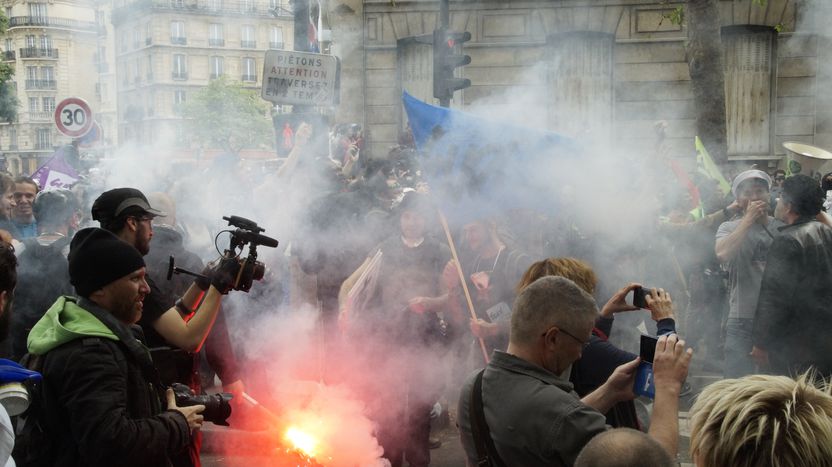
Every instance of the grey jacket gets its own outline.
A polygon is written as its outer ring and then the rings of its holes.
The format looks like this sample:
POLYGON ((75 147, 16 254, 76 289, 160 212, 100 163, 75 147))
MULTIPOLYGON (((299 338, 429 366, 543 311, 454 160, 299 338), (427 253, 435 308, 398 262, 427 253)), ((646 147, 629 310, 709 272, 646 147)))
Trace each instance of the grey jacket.
MULTIPOLYGON (((485 415, 497 452, 507 465, 528 467, 572 466, 581 449, 593 437, 606 429, 605 418, 602 414, 581 402, 570 382, 540 367, 508 353, 495 351, 483 375, 482 392, 485 415)), ((476 449, 471 433, 469 406, 475 375, 471 375, 461 390, 458 408, 458 421, 462 443, 467 455, 469 465, 476 466, 476 449)))

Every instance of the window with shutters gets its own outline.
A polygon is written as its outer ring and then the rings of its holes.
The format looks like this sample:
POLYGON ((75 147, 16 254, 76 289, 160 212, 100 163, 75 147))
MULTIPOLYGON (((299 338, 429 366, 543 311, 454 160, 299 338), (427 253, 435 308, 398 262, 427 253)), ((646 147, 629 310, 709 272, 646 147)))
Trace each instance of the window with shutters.
POLYGON ((55 103, 55 97, 44 97, 42 98, 43 106, 43 111, 45 112, 54 113, 56 104, 55 103))
POLYGON ((256 63, 254 58, 242 58, 241 66, 242 68, 242 75, 241 80, 245 82, 256 82, 256 73, 255 66, 256 68, 256 63))
POLYGON ((35 19, 41 19, 45 20, 47 16, 47 3, 29 3, 29 16, 35 19))
POLYGON ((243 25, 241 28, 241 48, 256 48, 255 30, 254 26, 248 25, 243 25))
POLYGON ((46 128, 38 128, 36 131, 36 136, 35 149, 43 150, 52 148, 51 137, 51 130, 46 128))
POLYGON ((773 29, 761 27, 732 27, 723 29, 722 36, 724 51, 723 59, 725 79, 726 124, 727 147, 728 155, 738 157, 767 155, 771 154, 773 130, 772 80, 775 75, 775 63, 774 56, 775 33, 773 29))
POLYGON ((182 54, 173 54, 172 76, 173 80, 183 80, 187 79, 187 63, 186 56, 182 54))
POLYGON ((209 46, 224 46, 224 31, 223 24, 219 23, 211 23, 209 26, 209 46))
POLYGON ((173 44, 186 45, 187 41, 185 34, 185 23, 182 21, 171 21, 171 43, 173 44))
POLYGON ((223 57, 217 56, 213 56, 209 58, 210 70, 210 79, 217 79, 223 75, 224 62, 223 57))
POLYGON ((552 35, 547 38, 547 63, 546 86, 548 98, 547 124, 549 129, 567 136, 583 139, 591 138, 606 140, 610 137, 613 113, 613 59, 614 39, 612 35, 603 33, 581 31, 552 35))
POLYGON ((272 26, 270 30, 270 43, 269 45, 270 49, 284 49, 283 31, 281 27, 276 26, 272 26))

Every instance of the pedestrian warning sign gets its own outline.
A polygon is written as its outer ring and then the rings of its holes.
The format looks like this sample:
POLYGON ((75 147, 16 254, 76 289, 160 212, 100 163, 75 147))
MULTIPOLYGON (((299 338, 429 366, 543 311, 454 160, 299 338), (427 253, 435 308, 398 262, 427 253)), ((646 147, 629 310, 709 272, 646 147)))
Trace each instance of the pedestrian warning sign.
POLYGON ((279 104, 322 106, 332 106, 339 104, 340 70, 340 64, 337 57, 330 55, 279 50, 271 50, 266 52, 264 67, 262 94, 263 99, 279 104))

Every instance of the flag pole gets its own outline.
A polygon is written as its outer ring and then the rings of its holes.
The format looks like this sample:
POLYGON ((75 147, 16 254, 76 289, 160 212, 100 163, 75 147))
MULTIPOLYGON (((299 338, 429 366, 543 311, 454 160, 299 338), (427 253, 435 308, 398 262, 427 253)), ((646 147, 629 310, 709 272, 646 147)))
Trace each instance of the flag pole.
MULTIPOLYGON (((471 297, 457 253, 453 239, 445 216, 441 209, 437 209, 440 221, 448 242, 458 275, 466 300, 470 314, 472 319, 476 320, 478 318, 476 314, 474 306, 471 297)), ((483 338, 478 337, 479 344, 486 364, 489 363, 489 358, 487 349, 483 338)))

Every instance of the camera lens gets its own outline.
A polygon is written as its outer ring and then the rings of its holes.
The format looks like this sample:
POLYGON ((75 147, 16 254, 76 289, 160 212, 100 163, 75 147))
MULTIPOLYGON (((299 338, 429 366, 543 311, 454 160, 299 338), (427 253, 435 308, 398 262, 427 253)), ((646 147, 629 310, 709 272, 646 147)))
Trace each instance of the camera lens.
POLYGON ((252 279, 258 281, 262 280, 265 274, 265 267, 264 263, 260 262, 255 262, 252 273, 252 279))

